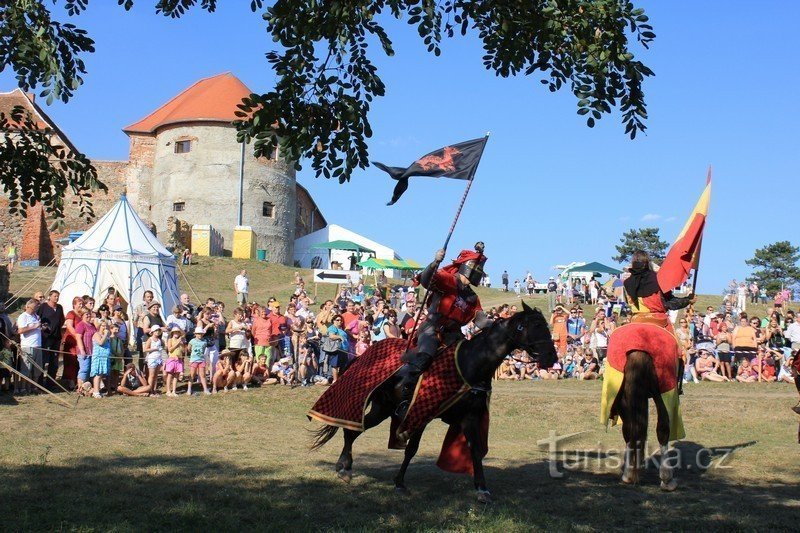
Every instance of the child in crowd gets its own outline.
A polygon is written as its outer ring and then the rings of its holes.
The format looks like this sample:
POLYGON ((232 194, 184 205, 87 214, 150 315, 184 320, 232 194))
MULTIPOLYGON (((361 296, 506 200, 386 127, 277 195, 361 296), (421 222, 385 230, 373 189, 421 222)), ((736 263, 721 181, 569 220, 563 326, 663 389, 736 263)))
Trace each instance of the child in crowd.
POLYGON ((221 352, 215 370, 212 380, 212 394, 216 394, 221 387, 224 391, 228 391, 235 379, 235 374, 232 367, 232 352, 227 349, 221 352))
POLYGON ((125 366, 125 370, 122 376, 121 381, 117 388, 117 391, 127 396, 149 396, 151 391, 146 379, 132 362, 125 366))
POLYGON ((120 382, 120 378, 124 370, 124 366, 125 348, 123 340, 119 337, 120 331, 120 324, 116 323, 112 323, 110 327, 110 335, 109 342, 111 363, 110 365, 111 375, 110 373, 109 391, 115 392, 120 382))
POLYGON ((211 394, 207 386, 205 371, 206 367, 205 358, 205 353, 208 346, 207 341, 203 338, 206 332, 205 328, 198 326, 194 332, 194 338, 188 342, 189 356, 190 376, 186 394, 191 396, 193 382, 197 376, 203 388, 204 394, 211 394))
POLYGON ((93 381, 93 398, 101 398, 102 379, 109 377, 110 369, 110 355, 109 328, 107 322, 100 322, 98 329, 92 338, 93 346, 90 376, 93 381))
POLYGON ((745 358, 741 360, 737 373, 736 378, 737 381, 745 383, 749 383, 757 381, 758 375, 754 368, 750 364, 749 359, 745 358))
POLYGON ((267 362, 267 358, 266 354, 262 354, 258 357, 258 361, 254 366, 253 371, 252 380, 260 385, 264 385, 277 383, 278 380, 270 376, 269 368, 267 362))
POLYGON ((291 358, 287 357, 283 357, 273 365, 272 373, 276 374, 282 385, 291 385, 294 377, 294 369, 291 365, 291 358))
POLYGON ((355 346, 355 356, 358 357, 362 355, 370 346, 370 335, 369 331, 363 331, 363 330, 359 332, 358 341, 355 346))
POLYGON ((248 390, 248 385, 252 377, 252 358, 245 352, 240 352, 239 356, 234 364, 235 378, 233 389, 236 390, 240 383, 242 386, 243 390, 248 390))
POLYGON ((158 374, 163 364, 163 342, 161 338, 161 326, 155 325, 150 328, 149 336, 143 347, 144 352, 148 369, 148 374, 147 381, 151 388, 151 394, 158 395, 158 383, 157 385, 158 374))
POLYGON ((170 332, 170 336, 167 341, 167 348, 168 358, 164 367, 164 371, 166 375, 166 387, 167 391, 166 395, 170 397, 177 397, 177 385, 179 378, 183 371, 184 345, 183 332, 180 327, 173 326, 170 332))

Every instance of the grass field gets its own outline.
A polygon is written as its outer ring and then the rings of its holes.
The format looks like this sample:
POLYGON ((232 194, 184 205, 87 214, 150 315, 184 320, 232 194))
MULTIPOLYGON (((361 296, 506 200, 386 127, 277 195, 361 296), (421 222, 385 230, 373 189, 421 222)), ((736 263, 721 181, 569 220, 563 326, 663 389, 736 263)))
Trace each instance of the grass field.
POLYGON ((406 479, 412 495, 396 496, 390 483, 403 453, 386 450, 387 424, 367 432, 355 444, 354 482, 347 486, 336 478, 332 468, 342 444, 339 436, 321 450, 309 453, 310 429, 316 427, 303 416, 322 390, 273 387, 206 397, 82 399, 72 410, 41 397, 3 398, 0 407, 0 504, 3 530, 117 531, 162 530, 441 530, 490 530, 494 531, 652 529, 683 530, 795 530, 800 516, 800 464, 797 460, 797 417, 789 411, 795 394, 791 385, 688 384, 684 404, 688 439, 678 445, 685 466, 677 473, 680 488, 674 493, 659 492, 656 469, 648 470, 640 486, 621 486, 612 452, 622 444, 619 428, 605 430, 597 422, 600 382, 503 382, 495 385, 486 478, 497 502, 485 507, 476 503, 469 478, 441 472, 434 465, 445 427, 437 421, 430 427, 406 479), (576 451, 587 451, 587 459, 558 480, 548 476, 548 451, 536 445, 553 430, 561 434, 589 431, 563 445, 556 466, 575 463, 576 451))
MULTIPOLYGON (((72 410, 44 397, 0 398, 0 529, 5 531, 322 530, 484 530, 503 531, 556 530, 795 530, 800 519, 800 466, 797 449, 798 417, 787 409, 797 401, 793 386, 786 384, 687 384, 683 403, 688 439, 678 444, 682 460, 676 493, 660 493, 655 469, 649 469, 638 487, 620 485, 616 452, 623 446, 619 428, 603 429, 597 421, 600 382, 497 383, 493 397, 487 479, 496 501, 489 507, 477 505, 469 478, 440 472, 434 464, 446 428, 437 421, 428 430, 406 480, 412 494, 406 497, 394 494, 391 481, 403 453, 386 450, 388 428, 385 424, 363 435, 355 444, 355 477, 349 486, 338 480, 332 469, 341 448, 340 435, 320 451, 309 452, 311 423, 304 416, 322 389, 271 387, 206 397, 81 399, 72 410), (555 457, 536 443, 548 438, 552 430, 560 435, 585 432, 563 444, 555 457), (563 479, 548 474, 551 466, 562 471, 571 464, 563 479)), ((232 281, 239 268, 248 268, 254 300, 263 301, 273 295, 284 302, 292 290, 293 268, 227 259, 204 259, 185 270, 190 283, 181 278, 181 289, 234 304, 232 281)), ((26 299, 35 289, 47 290, 56 270, 19 268, 12 277, 12 289, 26 299)), ((516 295, 479 289, 485 307, 516 300, 516 295)), ((318 285, 317 299, 332 297, 335 285, 318 285)), ((701 297, 698 305, 719 304, 719 297, 701 297)), ((546 307, 545 298, 536 296, 532 303, 546 307)))

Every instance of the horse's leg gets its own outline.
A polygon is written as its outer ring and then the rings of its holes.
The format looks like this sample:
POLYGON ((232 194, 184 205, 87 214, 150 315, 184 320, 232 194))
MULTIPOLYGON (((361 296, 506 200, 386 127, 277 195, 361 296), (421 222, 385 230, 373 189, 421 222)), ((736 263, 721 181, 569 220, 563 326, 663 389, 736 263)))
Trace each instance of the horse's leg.
POLYGON ((394 479, 395 486, 395 490, 402 493, 407 493, 408 491, 404 482, 404 476, 411 461, 416 454, 418 450, 421 438, 425 428, 423 427, 411 436, 406 446, 405 451, 404 459, 398 472, 394 479))
MULTIPOLYGON (((352 453, 352 444, 361 433, 353 430, 345 429, 343 433, 344 435, 344 446, 336 465, 336 471, 340 479, 349 484, 352 479, 352 466, 353 462, 352 453)), ((377 425, 390 415, 391 411, 391 407, 384 402, 376 399, 372 401, 370 410, 364 418, 364 429, 365 431, 377 425)))
POLYGON ((652 386, 651 372, 655 372, 651 357, 646 352, 638 351, 632 351, 628 356, 625 367, 622 390, 623 395, 621 409, 623 421, 623 435, 626 441, 625 460, 622 478, 623 483, 638 483, 641 464, 643 458, 648 426, 648 401, 651 394, 652 386))
POLYGON ((473 465, 473 480, 477 493, 478 502, 483 503, 492 503, 491 494, 487 488, 484 471, 482 463, 481 449, 480 420, 480 416, 476 415, 468 415, 462 423, 462 429, 469 446, 473 465))
POLYGON ((677 483, 674 477, 673 466, 671 463, 671 459, 668 455, 669 451, 670 419, 666 406, 658 390, 656 390, 654 397, 657 413, 657 425, 656 430, 657 436, 660 446, 661 462, 659 470, 660 484, 661 489, 667 491, 674 491, 677 487, 677 483))

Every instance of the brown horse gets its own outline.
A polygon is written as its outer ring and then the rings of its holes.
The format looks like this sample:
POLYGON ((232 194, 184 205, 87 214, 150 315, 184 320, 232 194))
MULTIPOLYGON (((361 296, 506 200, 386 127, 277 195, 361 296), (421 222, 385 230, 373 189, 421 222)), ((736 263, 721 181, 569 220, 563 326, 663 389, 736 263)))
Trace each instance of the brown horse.
MULTIPOLYGON (((486 486, 480 450, 480 424, 487 409, 487 395, 491 389, 491 381, 497 368, 506 356, 516 349, 524 349, 543 369, 552 366, 557 357, 547 322, 539 309, 531 309, 523 302, 523 310, 509 318, 497 321, 485 331, 462 343, 459 352, 464 355, 459 366, 465 380, 472 385, 472 390, 439 416, 448 425, 458 424, 469 444, 474 474, 473 479, 479 501, 485 503, 491 502, 491 496, 486 486)), ((393 416, 401 399, 400 386, 403 371, 396 373, 373 392, 369 400, 371 405, 364 419, 365 430, 376 426, 388 417, 393 416)), ((352 444, 361 433, 350 429, 344 429, 344 446, 335 467, 340 478, 349 483, 352 477, 352 444)), ((403 463, 394 479, 395 489, 399 492, 407 492, 404 481, 404 477, 410 462, 418 450, 424 427, 410 436, 406 447, 403 463)), ((339 428, 335 426, 326 425, 316 432, 316 437, 312 450, 321 447, 333 437, 339 428)))
POLYGON ((660 445, 661 461, 659 472, 661 490, 674 491, 677 486, 668 452, 670 429, 670 420, 667 408, 660 393, 656 370, 652 357, 645 351, 631 351, 627 357, 621 389, 611 409, 612 418, 618 416, 622 419, 622 431, 626 446, 623 468, 621 479, 623 483, 638 484, 640 472, 643 466, 648 427, 648 401, 652 398, 656 406, 657 416, 656 435, 660 445))

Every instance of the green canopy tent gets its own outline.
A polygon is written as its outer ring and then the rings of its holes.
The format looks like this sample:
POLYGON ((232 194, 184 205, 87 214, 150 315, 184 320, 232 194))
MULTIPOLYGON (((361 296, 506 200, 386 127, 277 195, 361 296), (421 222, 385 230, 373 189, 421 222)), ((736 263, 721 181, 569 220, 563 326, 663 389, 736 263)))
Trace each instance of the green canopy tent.
POLYGON ((602 274, 617 275, 622 274, 622 271, 615 268, 604 265, 598 262, 591 262, 581 265, 576 265, 566 269, 562 272, 562 276, 579 273, 602 274))
MULTIPOLYGON (((356 253, 357 262, 361 261, 361 256, 363 253, 370 254, 376 254, 375 250, 362 246, 354 242, 345 240, 337 240, 318 244, 311 247, 313 249, 320 249, 337 250, 352 251, 356 253)), ((330 252, 329 254, 329 265, 330 263, 330 252)))

